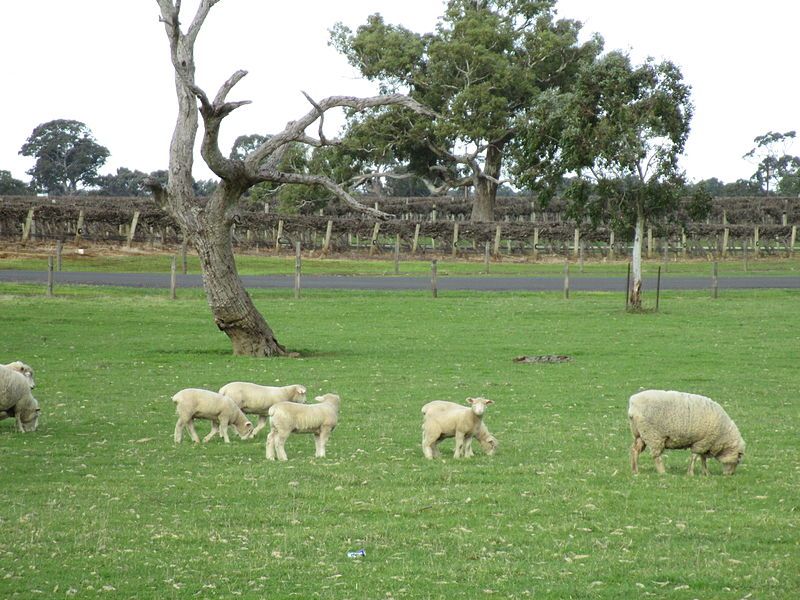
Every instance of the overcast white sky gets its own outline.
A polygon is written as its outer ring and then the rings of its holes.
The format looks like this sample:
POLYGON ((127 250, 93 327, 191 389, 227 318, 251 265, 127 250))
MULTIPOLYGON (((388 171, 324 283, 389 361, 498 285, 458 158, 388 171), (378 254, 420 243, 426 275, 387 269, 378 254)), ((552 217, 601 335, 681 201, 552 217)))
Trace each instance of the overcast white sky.
MULTIPOLYGON (((101 173, 112 173, 122 166, 147 172, 167 168, 168 148, 175 119, 176 104, 167 42, 155 0, 1 0, 0 5, 0 168, 25 181, 34 160, 17 154, 36 125, 59 118, 83 121, 112 154, 101 173)), ((796 65, 800 50, 800 2, 789 0, 559 0, 559 16, 582 20, 587 35, 597 31, 606 39, 606 49, 625 49, 640 63, 647 56, 675 61, 694 90, 695 115, 683 165, 692 180, 717 177, 727 182, 750 177, 755 167, 740 157, 753 146, 753 138, 768 131, 800 130, 800 85, 796 65)), ((235 111, 223 124, 222 141, 228 147, 239 134, 274 132, 309 110, 301 89, 318 98, 334 94, 369 95, 374 92, 328 44, 330 26, 339 20, 354 28, 379 11, 389 23, 400 23, 417 32, 432 31, 445 3, 439 0, 300 0, 277 2, 258 0, 223 0, 212 10, 196 47, 197 81, 211 97, 237 68, 250 71, 228 97, 232 100, 248 99, 254 103, 235 111)), ((199 159, 194 166, 196 179, 213 177, 199 159)), ((190 22, 196 1, 184 0, 184 23, 190 22)))

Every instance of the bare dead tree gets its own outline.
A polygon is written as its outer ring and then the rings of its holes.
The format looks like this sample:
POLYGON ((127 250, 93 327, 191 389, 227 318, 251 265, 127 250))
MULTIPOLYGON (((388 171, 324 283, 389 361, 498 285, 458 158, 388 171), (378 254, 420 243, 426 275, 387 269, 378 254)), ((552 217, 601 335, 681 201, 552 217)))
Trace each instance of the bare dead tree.
POLYGON ((285 355, 287 350, 278 341, 261 313, 256 309, 237 272, 233 250, 231 231, 236 209, 244 192, 259 182, 290 183, 322 186, 355 209, 386 219, 390 215, 363 205, 333 180, 317 175, 280 171, 281 160, 292 143, 320 146, 335 144, 337 140, 329 140, 321 133, 325 111, 341 106, 360 111, 387 105, 401 105, 418 112, 433 113, 406 96, 398 94, 363 98, 336 95, 316 102, 306 95, 312 107, 304 116, 287 124, 283 131, 271 136, 243 159, 225 157, 219 147, 219 127, 226 116, 250 101, 227 101, 227 96, 247 72, 238 70, 223 84, 212 101, 195 83, 194 47, 199 33, 210 11, 220 0, 202 0, 186 31, 182 31, 180 22, 181 0, 157 0, 169 44, 179 108, 170 148, 169 175, 166 187, 151 179, 147 184, 162 207, 178 222, 199 255, 207 299, 217 327, 230 337, 234 354, 257 356, 285 355), (201 117, 204 128, 200 156, 221 180, 216 190, 208 199, 196 199, 192 186, 193 151, 201 117), (319 137, 313 138, 305 132, 318 121, 319 137))

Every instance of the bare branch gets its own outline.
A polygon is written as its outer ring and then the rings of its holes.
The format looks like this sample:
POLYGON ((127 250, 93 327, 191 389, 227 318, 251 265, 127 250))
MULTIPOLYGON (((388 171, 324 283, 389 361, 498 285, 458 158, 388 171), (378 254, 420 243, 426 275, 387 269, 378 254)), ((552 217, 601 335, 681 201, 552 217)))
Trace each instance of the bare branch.
MULTIPOLYGON (((198 8, 194 18, 185 36, 187 42, 193 45, 206 17, 213 6, 219 2, 219 0, 202 0, 198 8)), ((180 9, 180 0, 178 0, 178 12, 180 9)))
POLYGON ((291 183, 295 184, 318 185, 323 187, 332 193, 344 202, 356 210, 382 220, 390 219, 396 216, 367 206, 359 202, 349 193, 342 187, 329 178, 317 175, 294 173, 289 173, 265 169, 262 169, 258 175, 259 181, 267 181, 285 184, 291 183))
POLYGON ((301 92, 306 98, 317 110, 319 114, 319 122, 318 133, 320 145, 325 145, 325 138, 323 129, 324 123, 324 112, 318 104, 304 91, 301 92))

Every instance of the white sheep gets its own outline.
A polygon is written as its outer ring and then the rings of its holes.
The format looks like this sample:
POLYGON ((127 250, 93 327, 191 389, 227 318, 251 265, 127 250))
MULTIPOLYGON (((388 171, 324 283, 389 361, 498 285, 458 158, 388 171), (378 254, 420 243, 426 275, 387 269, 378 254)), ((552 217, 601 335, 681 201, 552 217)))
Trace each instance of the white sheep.
POLYGON ((15 361, 4 365, 0 364, 2 366, 20 373, 28 379, 29 383, 30 389, 35 389, 34 370, 28 365, 20 361, 15 361))
MULTIPOLYGON (((493 400, 479 398, 467 398, 468 406, 446 401, 433 401, 426 404, 422 407, 423 420, 422 431, 423 429, 422 448, 424 456, 429 459, 439 456, 438 443, 443 439, 454 437, 455 441, 454 458, 467 457, 472 455, 470 446, 473 437, 477 437, 481 429, 483 416, 487 405, 492 404, 493 400)), ((487 441, 484 449, 491 447, 491 443, 487 441)), ((485 433, 481 433, 481 437, 485 437, 485 433)))
POLYGON ((234 426, 242 439, 249 437, 253 427, 251 423, 233 400, 221 394, 208 390, 193 388, 188 388, 180 391, 173 396, 172 400, 176 405, 176 410, 178 417, 174 434, 174 443, 180 443, 182 439, 182 432, 184 427, 188 430, 194 442, 199 444, 200 440, 196 432, 193 420, 197 418, 212 420, 212 431, 203 439, 204 443, 209 441, 218 431, 226 443, 230 442, 227 431, 229 424, 234 426))
MULTIPOLYGON (((483 420, 481 420, 479 427, 474 436, 478 441, 483 451, 488 455, 493 455, 496 451, 498 444, 497 439, 491 434, 483 420)), ((455 410, 460 411, 464 409, 469 410, 470 407, 447 401, 432 401, 423 406, 423 414, 431 418, 435 415, 455 410)), ((464 456, 469 457, 473 456, 472 444, 466 442, 464 456)), ((439 457, 438 442, 431 446, 432 452, 432 457, 439 457)))
POLYGON ((696 461, 701 459, 703 474, 708 475, 706 460, 710 455, 722 463, 723 473, 731 476, 744 455, 745 444, 736 425, 719 404, 704 396, 676 391, 646 390, 630 396, 628 414, 634 441, 631 451, 631 466, 634 474, 638 473, 638 456, 648 446, 658 473, 663 474, 665 470, 661 455, 664 449, 690 449, 692 454, 687 474, 693 475, 696 461))
POLYGON ((19 363, 28 370, 17 367, 17 363, 10 363, 14 366, 0 365, 0 419, 15 417, 17 431, 22 432, 31 432, 36 430, 40 413, 39 404, 31 393, 33 373, 29 366, 19 363))
POLYGON ((251 438, 255 437, 259 431, 265 428, 270 407, 277 403, 286 401, 300 403, 306 403, 306 388, 302 385, 292 385, 280 387, 265 386, 246 382, 231 382, 222 387, 218 392, 231 398, 245 414, 259 414, 257 425, 250 435, 251 438))
POLYGON ((291 433, 313 433, 315 440, 315 456, 319 458, 325 457, 325 446, 331 433, 337 425, 340 402, 340 396, 329 393, 315 398, 317 404, 300 404, 288 402, 277 403, 269 409, 270 429, 266 444, 266 459, 286 461, 287 458, 284 447, 286 440, 291 433))

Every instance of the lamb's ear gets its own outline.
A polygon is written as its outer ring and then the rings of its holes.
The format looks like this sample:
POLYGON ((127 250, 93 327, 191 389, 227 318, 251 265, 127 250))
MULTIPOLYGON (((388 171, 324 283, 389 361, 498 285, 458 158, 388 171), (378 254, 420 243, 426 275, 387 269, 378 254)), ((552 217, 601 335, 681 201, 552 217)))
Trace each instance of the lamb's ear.
POLYGON ((476 399, 471 397, 470 397, 465 400, 470 404, 474 404, 476 399))
POLYGON ((485 402, 485 404, 493 404, 494 402, 494 401, 490 399, 486 399, 485 402))

